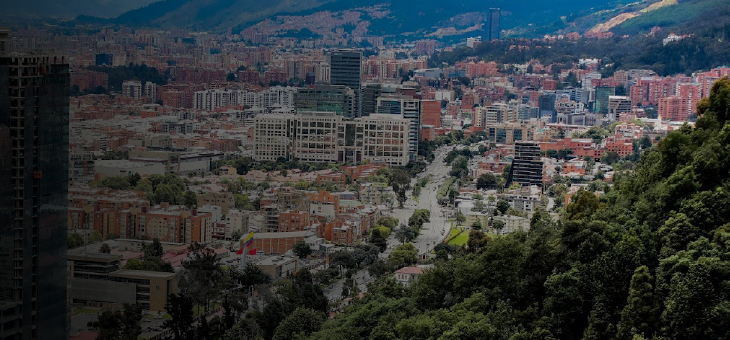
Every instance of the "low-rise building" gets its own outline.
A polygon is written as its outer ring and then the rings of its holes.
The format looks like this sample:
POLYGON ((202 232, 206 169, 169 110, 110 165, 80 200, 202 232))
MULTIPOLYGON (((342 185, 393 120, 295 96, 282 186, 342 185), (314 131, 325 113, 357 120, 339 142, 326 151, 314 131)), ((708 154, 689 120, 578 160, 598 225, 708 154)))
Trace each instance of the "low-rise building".
POLYGON ((255 265, 263 272, 270 276, 274 282, 276 281, 294 274, 298 269, 298 260, 296 257, 282 256, 271 256, 256 262, 255 265))
POLYGON ((394 276, 395 280, 400 283, 405 285, 409 285, 413 282, 418 279, 419 276, 423 274, 423 269, 419 267, 404 267, 394 272, 394 276))

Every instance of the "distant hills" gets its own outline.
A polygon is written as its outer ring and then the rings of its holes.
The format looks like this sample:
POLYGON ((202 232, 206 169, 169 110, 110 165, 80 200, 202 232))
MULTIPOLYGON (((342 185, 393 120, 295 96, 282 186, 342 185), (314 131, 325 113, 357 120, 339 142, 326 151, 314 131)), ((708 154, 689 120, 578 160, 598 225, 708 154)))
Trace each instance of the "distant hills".
POLYGON ((618 34, 635 34, 648 32, 653 26, 690 28, 695 25, 706 26, 707 20, 722 21, 730 10, 730 0, 464 0, 451 1, 435 0, 317 0, 160 0, 72 0, 60 1, 40 0, 28 0, 4 5, 4 14, 33 14, 39 16, 76 17, 79 23, 104 23, 156 28, 184 28, 217 32, 223 32, 230 28, 236 32, 266 21, 270 31, 288 20, 286 31, 276 33, 297 36, 297 31, 314 32, 317 37, 341 27, 348 33, 357 27, 359 35, 397 36, 413 39, 428 37, 456 40, 480 34, 480 25, 486 22, 486 13, 493 7, 501 8, 501 26, 504 37, 538 37, 548 34, 598 32, 611 31, 618 34))
POLYGON ((682 30, 692 32, 710 26, 723 25, 730 21, 730 0, 647 0, 623 4, 616 3, 613 8, 594 12, 579 16, 570 18, 560 27, 556 27, 558 33, 576 32, 606 32, 610 31, 620 35, 627 34, 631 35, 650 32, 653 27, 657 27, 682 30))
POLYGON ((532 0, 463 0, 459 1, 425 0, 400 0, 387 3, 382 0, 273 0, 265 1, 243 0, 163 0, 123 14, 112 21, 114 23, 166 28, 175 27, 185 27, 205 30, 224 31, 230 27, 239 30, 261 21, 280 15, 301 16, 323 11, 336 12, 383 4, 388 14, 383 17, 372 17, 364 12, 360 19, 367 24, 369 35, 402 35, 423 36, 434 32, 439 28, 453 27, 458 30, 474 25, 476 21, 482 22, 491 6, 502 8, 502 28, 508 30, 515 27, 532 25, 542 26, 561 21, 561 17, 574 16, 602 9, 612 8, 615 1, 597 0, 560 0, 554 1, 532 0), (482 15, 475 20, 473 14, 470 20, 464 20, 464 16, 469 13, 482 15))
POLYGON ((59 17, 74 18, 80 15, 89 16, 94 16, 102 18, 113 18, 129 11, 135 9, 145 6, 156 0, 46 0, 24 0, 22 1, 3 1, 1 6, 0 15, 32 15, 46 17, 59 17))

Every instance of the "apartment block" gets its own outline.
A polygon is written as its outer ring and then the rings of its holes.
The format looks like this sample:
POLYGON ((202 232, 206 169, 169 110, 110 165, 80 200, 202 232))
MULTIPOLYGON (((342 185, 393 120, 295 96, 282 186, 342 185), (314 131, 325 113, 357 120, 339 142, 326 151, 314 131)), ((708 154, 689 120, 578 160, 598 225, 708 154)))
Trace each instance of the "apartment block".
POLYGON ((687 121, 687 120, 691 113, 690 108, 689 99, 677 96, 670 96, 659 100, 658 113, 663 119, 674 121, 687 121))
POLYGON ((507 182, 514 182, 526 186, 536 185, 542 188, 542 183, 543 163, 540 157, 540 147, 538 143, 532 142, 517 142, 515 145, 515 156, 512 164, 510 176, 507 182))

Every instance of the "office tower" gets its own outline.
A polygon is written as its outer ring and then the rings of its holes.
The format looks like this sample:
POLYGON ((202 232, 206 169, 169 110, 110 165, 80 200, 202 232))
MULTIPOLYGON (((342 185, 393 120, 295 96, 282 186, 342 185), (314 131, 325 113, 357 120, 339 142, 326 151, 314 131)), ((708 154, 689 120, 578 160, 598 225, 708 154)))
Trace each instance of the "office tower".
POLYGON ((69 67, 64 58, 27 54, 6 54, 0 55, 0 198, 0 290, 0 334, 3 339, 54 339, 67 338, 68 330, 66 259, 67 244, 67 219, 69 162, 68 147, 69 96, 70 84, 69 67))
POLYGON ((595 92, 595 98, 594 113, 599 114, 608 115, 608 105, 609 97, 615 95, 615 87, 596 87, 595 92))
POLYGON ((365 84, 362 89, 362 106, 361 116, 367 116, 376 113, 377 107, 377 98, 381 96, 383 92, 382 84, 365 84))
POLYGON ((616 121, 620 120, 620 114, 630 113, 632 106, 629 97, 625 96, 609 96, 608 103, 608 118, 616 121))
POLYGON ((6 51, 8 49, 7 45, 10 31, 9 29, 1 28, 0 29, 0 55, 3 55, 6 51))
POLYGON ((519 183, 520 185, 527 186, 536 185, 542 187, 543 163, 540 156, 540 145, 535 142, 528 142, 515 142, 515 156, 511 168, 510 175, 508 179, 508 185, 513 182, 519 183))
POLYGON ((345 86, 339 85, 333 85, 319 84, 308 88, 299 89, 294 96, 294 105, 297 113, 316 111, 323 112, 333 112, 338 116, 352 117, 354 113, 354 105, 355 95, 353 90, 345 86))
POLYGON ((415 160, 418 154, 418 144, 420 139, 421 113, 420 100, 406 95, 387 95, 377 98, 377 114, 397 115, 400 118, 406 119, 410 121, 409 146, 409 153, 410 160, 415 160))
POLYGON ((354 113, 351 117, 357 117, 361 116, 361 100, 362 96, 361 85, 361 70, 362 52, 342 50, 332 52, 329 57, 330 65, 330 83, 333 85, 344 85, 355 91, 354 113))
POLYGON ((539 96, 538 105, 540 112, 540 118, 546 117, 550 117, 550 122, 555 123, 557 119, 556 109, 555 111, 556 95, 553 93, 546 93, 539 96))
POLYGON ((98 66, 112 66, 114 65, 113 60, 113 54, 101 53, 95 55, 95 65, 98 66))
POLYGON ((488 41, 499 40, 501 31, 500 26, 500 8, 490 8, 489 12, 487 33, 488 41))

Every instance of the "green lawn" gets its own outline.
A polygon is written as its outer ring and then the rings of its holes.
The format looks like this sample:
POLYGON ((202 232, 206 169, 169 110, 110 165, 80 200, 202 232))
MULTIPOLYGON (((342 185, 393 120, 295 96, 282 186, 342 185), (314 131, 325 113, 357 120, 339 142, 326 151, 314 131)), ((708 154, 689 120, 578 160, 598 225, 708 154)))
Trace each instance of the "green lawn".
POLYGON ((90 313, 100 314, 103 311, 98 309, 82 308, 78 308, 73 310, 73 314, 90 313))
POLYGON ((449 245, 460 246, 464 245, 467 243, 469 236, 469 232, 467 231, 462 231, 459 229, 454 229, 453 231, 452 229, 452 233, 450 236, 450 240, 448 243, 449 245), (453 237, 454 233, 455 233, 459 234, 453 237))
MULTIPOLYGON (((193 310, 194 314, 194 317, 197 317, 203 310, 203 308, 199 308, 199 306, 194 306, 193 310)), ((219 303, 214 303, 213 306, 209 307, 209 310, 212 309, 218 308, 219 307, 219 303)))
POLYGON ((447 236, 447 240, 450 240, 454 238, 461 233, 461 229, 452 227, 450 231, 450 233, 448 237, 447 236))

